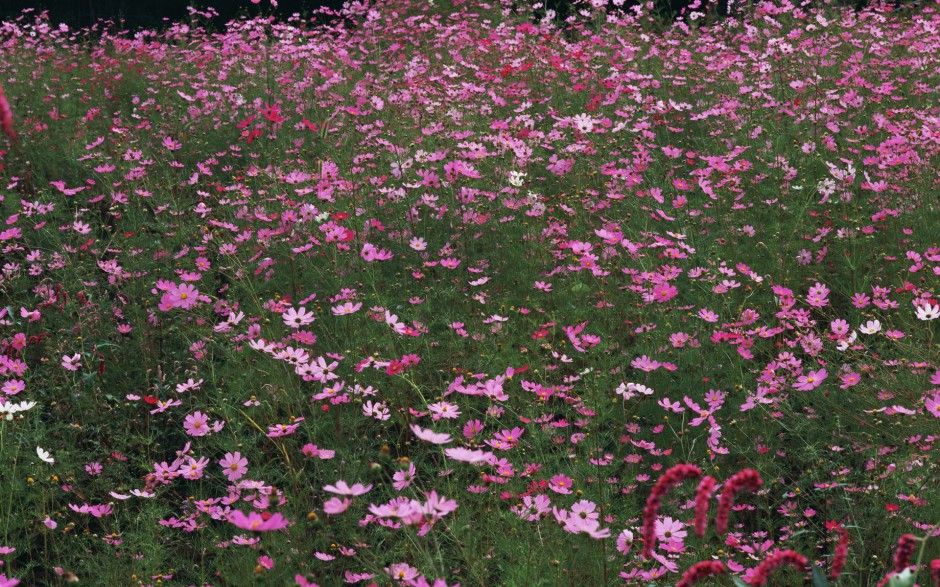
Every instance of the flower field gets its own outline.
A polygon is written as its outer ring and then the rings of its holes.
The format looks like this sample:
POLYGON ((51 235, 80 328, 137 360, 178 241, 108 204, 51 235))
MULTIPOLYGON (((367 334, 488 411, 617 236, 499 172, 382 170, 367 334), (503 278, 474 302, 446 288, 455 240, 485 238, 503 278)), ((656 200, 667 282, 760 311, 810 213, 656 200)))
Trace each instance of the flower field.
POLYGON ((874 5, 857 12, 825 3, 799 7, 786 0, 756 2, 720 19, 708 5, 667 22, 650 10, 582 2, 567 21, 507 3, 384 0, 351 3, 328 19, 276 19, 248 2, 249 16, 222 25, 200 10, 159 30, 126 31, 113 23, 75 31, 34 10, 0 24, 0 318, 0 585, 206 586, 359 585, 463 586, 940 585, 940 4, 874 5))

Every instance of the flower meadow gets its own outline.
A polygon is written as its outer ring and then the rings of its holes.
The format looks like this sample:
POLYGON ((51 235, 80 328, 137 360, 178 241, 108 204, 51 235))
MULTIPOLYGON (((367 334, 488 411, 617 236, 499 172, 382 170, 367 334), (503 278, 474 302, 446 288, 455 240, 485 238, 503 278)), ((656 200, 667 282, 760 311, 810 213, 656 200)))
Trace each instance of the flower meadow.
POLYGON ((825 3, 755 2, 722 19, 706 4, 668 22, 647 6, 579 5, 564 23, 545 11, 496 2, 355 1, 324 19, 276 18, 248 2, 245 17, 221 25, 208 9, 157 30, 128 31, 113 22, 75 31, 32 9, 0 24, 0 266, 0 585, 378 585, 444 586, 940 585, 940 174, 940 4, 926 2, 852 10, 825 3))

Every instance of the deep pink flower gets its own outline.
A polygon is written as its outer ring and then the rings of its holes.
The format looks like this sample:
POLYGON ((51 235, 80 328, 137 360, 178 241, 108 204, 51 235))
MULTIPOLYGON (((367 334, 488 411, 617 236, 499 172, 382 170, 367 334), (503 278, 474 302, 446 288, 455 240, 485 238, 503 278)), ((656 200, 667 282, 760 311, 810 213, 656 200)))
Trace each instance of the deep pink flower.
POLYGON ((719 535, 724 536, 727 532, 728 519, 733 505, 736 494, 746 489, 752 491, 756 491, 762 486, 762 481, 759 474, 756 470, 749 469, 745 469, 735 474, 727 481, 719 498, 718 510, 716 516, 716 527, 719 535))
POLYGON ((344 496, 358 496, 366 494, 372 489, 373 485, 364 485, 357 483, 350 487, 345 481, 341 480, 334 485, 328 485, 323 488, 325 491, 344 496))
POLYGON ((769 576, 773 571, 785 566, 792 566, 800 570, 806 570, 808 560, 800 554, 791 550, 784 550, 775 552, 762 561, 751 578, 749 584, 754 587, 759 587, 765 585, 769 576))
POLYGON ((717 482, 712 476, 707 476, 702 479, 697 488, 695 498, 695 506, 694 529, 697 536, 704 537, 707 528, 708 512, 711 498, 717 482))
POLYGON ((809 391, 818 387, 821 385, 828 375, 827 371, 824 368, 817 371, 812 371, 803 376, 799 376, 796 383, 792 386, 796 389, 802 391, 809 391))
POLYGON ((347 510, 351 503, 351 499, 345 498, 342 499, 334 497, 324 502, 323 511, 330 515, 336 515, 347 510))
POLYGON ((233 453, 226 453, 224 457, 219 463, 228 479, 233 482, 242 477, 247 471, 248 460, 238 452, 233 453))
POLYGON ((228 517, 228 521, 237 527, 242 529, 254 531, 270 531, 283 529, 289 525, 289 521, 279 513, 270 514, 270 512, 259 513, 254 511, 249 512, 247 515, 239 510, 233 510, 228 517))
POLYGON ((573 483, 571 478, 563 474, 559 474, 551 477, 548 488, 557 493, 564 494, 568 494, 572 493, 571 487, 573 483))
POLYGON ((205 436, 209 431, 208 420, 208 416, 198 411, 185 417, 183 427, 190 436, 198 437, 205 436))
POLYGON ((911 566, 911 560, 916 546, 917 538, 911 534, 905 534, 900 537, 894 557, 894 572, 899 573, 911 566))
POLYGON ((697 582, 710 576, 722 574, 726 572, 724 565, 720 561, 709 560, 699 562, 694 565, 684 573, 682 577, 675 587, 689 587, 697 582))
POLYGON ((837 580, 844 569, 847 560, 849 539, 848 531, 840 524, 833 529, 839 534, 839 541, 836 547, 833 560, 830 576, 832 580, 837 580))
POLYGON ((15 140, 17 136, 13 128, 13 115, 12 110, 6 97, 3 92, 2 88, 0 88, 0 129, 8 136, 10 140, 15 140))
POLYGON ((168 291, 168 301, 172 307, 178 307, 187 310, 193 308, 198 302, 199 292, 195 287, 187 283, 184 283, 168 291))
POLYGON ((649 559, 652 555, 656 540, 656 518, 664 496, 674 487, 686 479, 697 478, 703 473, 699 467, 689 464, 678 464, 667 470, 659 479, 653 488, 648 499, 644 514, 643 538, 644 540, 643 557, 649 559))

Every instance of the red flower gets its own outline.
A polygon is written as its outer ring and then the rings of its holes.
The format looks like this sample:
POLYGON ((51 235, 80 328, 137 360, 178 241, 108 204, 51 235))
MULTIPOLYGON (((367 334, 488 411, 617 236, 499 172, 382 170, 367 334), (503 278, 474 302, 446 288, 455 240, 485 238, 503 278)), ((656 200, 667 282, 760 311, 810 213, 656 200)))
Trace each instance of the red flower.
POLYGON ((724 565, 719 561, 708 560, 699 562, 694 565, 684 573, 682 577, 675 587, 688 587, 703 579, 713 575, 724 574, 726 571, 724 565))
POLYGON ((652 490, 648 499, 644 514, 643 539, 644 537, 643 557, 647 559, 651 557, 656 542, 655 523, 659 508, 666 493, 686 479, 699 477, 702 472, 699 467, 689 464, 679 464, 670 468, 661 476, 652 490))
POLYGON ((808 561, 805 557, 794 551, 788 550, 777 551, 762 561, 751 578, 749 584, 754 587, 759 587, 765 585, 769 574, 775 570, 785 566, 792 566, 805 571, 808 561))
POLYGON ((844 569, 847 560, 849 539, 847 530, 837 523, 833 522, 826 522, 827 529, 836 531, 841 536, 835 550, 830 576, 833 580, 837 580, 844 569), (831 526, 832 523, 836 526, 831 526))
POLYGON ((899 573, 911 566, 911 560, 917 540, 915 536, 911 534, 904 534, 899 540, 894 559, 895 565, 894 572, 899 573))
POLYGON ((700 537, 704 537, 707 527, 707 519, 710 501, 713 492, 717 482, 713 477, 707 476, 702 479, 697 488, 695 499, 695 508, 694 527, 696 535, 700 537))
POLYGON ((8 136, 10 140, 15 140, 17 136, 13 128, 13 117, 12 110, 3 92, 2 88, 0 88, 0 129, 8 136))
POLYGON ((728 520, 734 501, 735 495, 746 489, 755 492, 761 487, 762 481, 759 474, 756 470, 749 469, 745 469, 735 474, 726 482, 723 490, 719 498, 718 510, 716 516, 716 525, 719 535, 725 535, 727 532, 728 520))

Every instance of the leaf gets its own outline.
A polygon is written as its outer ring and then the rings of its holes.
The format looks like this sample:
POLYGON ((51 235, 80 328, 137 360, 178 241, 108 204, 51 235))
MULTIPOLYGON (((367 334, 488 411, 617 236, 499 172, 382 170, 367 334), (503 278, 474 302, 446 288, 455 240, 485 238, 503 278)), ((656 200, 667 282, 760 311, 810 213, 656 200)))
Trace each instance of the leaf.
POLYGON ((735 586, 736 587, 750 587, 750 585, 742 579, 736 576, 733 576, 732 579, 735 586))
POLYGON ((830 583, 824 573, 818 565, 814 565, 812 569, 812 583, 813 587, 829 587, 830 583))

